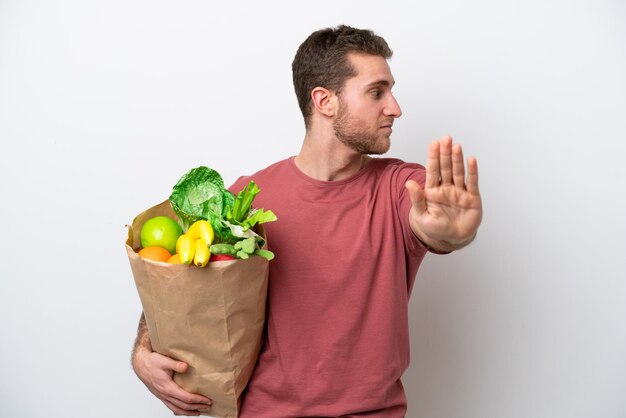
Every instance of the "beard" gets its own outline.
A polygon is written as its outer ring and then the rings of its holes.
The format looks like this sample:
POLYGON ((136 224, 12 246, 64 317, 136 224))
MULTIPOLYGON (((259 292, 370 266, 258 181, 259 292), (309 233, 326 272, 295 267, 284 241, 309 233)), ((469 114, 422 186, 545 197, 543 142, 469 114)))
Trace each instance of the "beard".
POLYGON ((341 101, 337 117, 333 124, 334 132, 339 141, 350 148, 362 154, 384 154, 390 149, 390 137, 377 130, 373 132, 364 121, 354 116, 348 112, 341 101))

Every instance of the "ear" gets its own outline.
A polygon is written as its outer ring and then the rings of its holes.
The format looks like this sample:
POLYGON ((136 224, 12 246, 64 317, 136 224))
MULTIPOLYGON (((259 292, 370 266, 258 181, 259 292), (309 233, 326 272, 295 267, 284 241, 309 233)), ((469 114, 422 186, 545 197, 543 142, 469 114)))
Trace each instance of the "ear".
POLYGON ((336 95, 332 91, 322 87, 315 87, 311 92, 311 97, 312 103, 316 111, 328 117, 331 117, 335 115, 337 99, 336 95))

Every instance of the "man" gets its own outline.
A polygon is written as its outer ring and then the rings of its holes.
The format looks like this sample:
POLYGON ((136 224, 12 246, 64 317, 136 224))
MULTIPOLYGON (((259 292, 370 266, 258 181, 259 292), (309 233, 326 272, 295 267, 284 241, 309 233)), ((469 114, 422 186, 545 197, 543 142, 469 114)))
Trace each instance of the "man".
MULTIPOLYGON (((262 190, 254 205, 273 209, 280 221, 266 224, 268 240, 277 257, 270 264, 267 324, 262 351, 242 401, 242 418, 313 417, 404 417, 407 405, 400 378, 409 363, 408 301, 419 265, 427 251, 447 254, 472 242, 481 221, 482 211, 476 159, 469 157, 466 170, 461 147, 448 136, 429 145, 427 167, 387 158, 373 158, 370 154, 383 154, 389 150, 393 122, 402 112, 392 93, 394 80, 387 61, 393 54, 384 40, 370 31, 343 26, 315 31, 300 46, 293 62, 294 86, 307 129, 300 153, 234 183, 230 190, 239 190, 253 178, 262 190)), ((196 415, 210 405, 210 399, 181 390, 171 378, 173 372, 185 372, 187 364, 152 352, 145 324, 141 321, 132 365, 144 384, 176 414, 196 415)))

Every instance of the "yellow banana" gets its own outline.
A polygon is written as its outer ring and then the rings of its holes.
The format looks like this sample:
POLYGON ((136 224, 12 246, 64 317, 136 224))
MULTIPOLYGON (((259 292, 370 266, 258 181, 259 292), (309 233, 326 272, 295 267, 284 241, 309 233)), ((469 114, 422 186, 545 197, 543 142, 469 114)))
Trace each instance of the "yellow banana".
POLYGON ((193 260, 195 253, 195 241, 189 234, 184 234, 179 236, 176 243, 176 253, 178 254, 181 264, 190 264, 193 260))
POLYGON ((194 239, 203 238, 208 245, 212 244, 214 240, 214 231, 210 223, 206 220, 198 220, 191 225, 186 233, 190 235, 194 239))
POLYGON ((209 260, 210 256, 210 252, 207 245, 206 241, 202 238, 198 238, 195 242, 195 246, 194 265, 201 267, 205 267, 209 260))

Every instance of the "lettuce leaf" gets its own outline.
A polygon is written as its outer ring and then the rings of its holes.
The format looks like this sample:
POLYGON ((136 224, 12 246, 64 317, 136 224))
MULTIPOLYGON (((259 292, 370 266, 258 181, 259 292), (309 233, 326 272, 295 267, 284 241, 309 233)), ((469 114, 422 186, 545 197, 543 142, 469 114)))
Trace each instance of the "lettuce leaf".
POLYGON ((215 233, 217 242, 233 244, 244 239, 254 237, 260 248, 265 241, 251 229, 254 225, 278 220, 273 212, 262 209, 252 209, 252 202, 260 190, 253 180, 240 191, 236 197, 224 187, 223 179, 218 172, 205 166, 201 166, 192 169, 182 176, 173 188, 169 200, 172 208, 179 218, 179 223, 185 233, 196 220, 204 219, 209 221, 215 233))
POLYGON ((218 172, 205 166, 201 166, 192 169, 182 176, 173 188, 169 200, 173 210, 178 216, 182 228, 185 232, 192 223, 200 219, 204 219, 210 222, 218 236, 223 229, 222 218, 232 209, 234 202, 234 195, 225 189, 222 177, 218 172))

